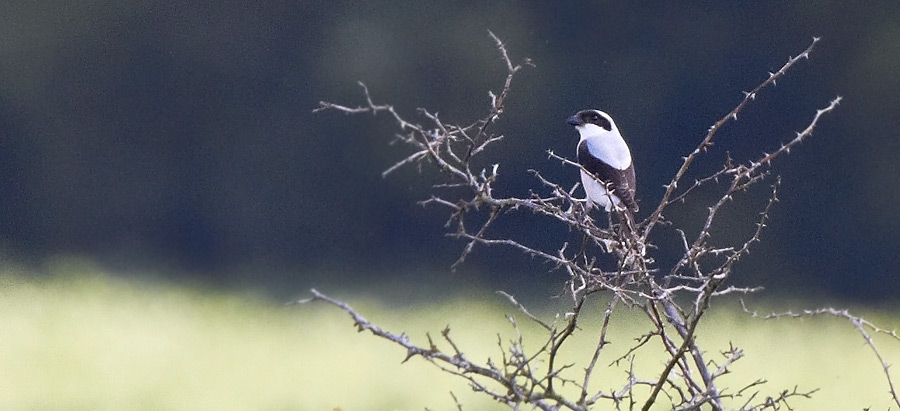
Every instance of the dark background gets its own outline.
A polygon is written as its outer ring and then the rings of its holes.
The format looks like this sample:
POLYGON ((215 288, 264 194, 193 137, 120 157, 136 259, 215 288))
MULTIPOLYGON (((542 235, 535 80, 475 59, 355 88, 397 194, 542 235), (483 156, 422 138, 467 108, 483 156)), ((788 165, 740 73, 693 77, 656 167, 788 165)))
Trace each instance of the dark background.
MULTIPOLYGON (((764 241, 739 267, 736 283, 767 286, 770 292, 810 298, 826 295, 871 303, 900 297, 898 213, 900 174, 900 1, 854 3, 846 1, 650 3, 488 1, 433 3, 381 1, 156 2, 146 1, 37 1, 0 4, 0 252, 5 263, 43 269, 60 256, 77 256, 122 273, 146 273, 264 289, 292 295, 312 285, 381 290, 442 290, 450 285, 553 292, 565 276, 512 251, 480 248, 456 273, 448 270, 463 245, 443 236, 446 210, 415 205, 428 195, 429 183, 411 167, 383 180, 379 173, 408 152, 387 144, 396 130, 388 117, 346 116, 336 112, 311 113, 321 99, 354 106, 364 102, 357 81, 367 83, 376 102, 393 103, 404 116, 416 120, 417 106, 439 112, 445 121, 467 123, 487 112, 488 90, 499 91, 506 72, 487 30, 502 38, 515 62, 529 56, 537 66, 523 70, 515 80, 506 111, 496 129, 508 137, 487 155, 501 164, 502 186, 516 196, 539 186, 525 171, 532 167, 565 184, 577 182, 577 173, 545 158, 547 148, 571 156, 578 137, 564 119, 581 108, 598 107, 612 114, 633 150, 643 213, 659 200, 665 183, 713 122, 731 109, 748 90, 809 45, 813 36, 823 37, 816 50, 719 133, 717 144, 690 177, 718 168, 726 152, 743 161, 786 142, 835 96, 844 96, 842 105, 823 119, 813 137, 774 166, 784 183, 764 241)), ((729 235, 746 233, 767 196, 759 189, 747 200, 736 201, 721 223, 722 244, 736 244, 729 235)), ((497 228, 535 246, 559 247, 542 220, 519 215, 497 228)), ((670 212, 690 228, 707 205, 702 194, 695 202, 670 212)), ((660 250, 661 262, 675 257, 677 247, 660 250)))

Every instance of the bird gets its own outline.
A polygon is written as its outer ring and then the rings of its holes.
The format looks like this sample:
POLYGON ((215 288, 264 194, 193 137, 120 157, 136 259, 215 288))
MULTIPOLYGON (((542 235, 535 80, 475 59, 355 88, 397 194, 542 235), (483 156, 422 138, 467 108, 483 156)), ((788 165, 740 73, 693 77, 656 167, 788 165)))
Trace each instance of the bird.
POLYGON ((588 210, 595 206, 603 207, 609 213, 614 208, 624 212, 630 226, 633 223, 633 213, 640 210, 635 197, 636 183, 634 168, 630 150, 610 115, 602 111, 594 109, 585 109, 568 118, 567 123, 575 127, 581 137, 577 146, 577 159, 582 168, 580 173, 582 184, 587 195, 586 204, 588 210))

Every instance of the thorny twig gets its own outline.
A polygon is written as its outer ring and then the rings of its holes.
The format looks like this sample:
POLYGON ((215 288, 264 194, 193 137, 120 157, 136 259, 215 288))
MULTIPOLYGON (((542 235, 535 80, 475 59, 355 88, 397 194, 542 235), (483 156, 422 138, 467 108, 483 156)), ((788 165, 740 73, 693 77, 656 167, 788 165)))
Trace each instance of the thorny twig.
POLYGON ((645 222, 646 230, 644 234, 645 240, 649 233, 658 222, 665 208, 672 203, 670 199, 682 179, 695 159, 712 145, 713 139, 719 130, 728 122, 737 119, 738 115, 747 104, 754 100, 761 90, 771 85, 775 85, 778 79, 785 75, 790 68, 801 59, 808 59, 810 54, 821 38, 814 37, 812 43, 796 57, 791 57, 778 71, 770 72, 768 78, 749 92, 744 92, 744 99, 728 113, 711 126, 698 146, 683 159, 682 166, 678 169, 669 183, 665 186, 666 190, 660 203, 645 222))
POLYGON ((883 334, 889 336, 895 341, 900 342, 900 334, 895 330, 890 330, 883 329, 860 317, 850 314, 849 310, 843 309, 837 309, 829 307, 814 309, 808 309, 797 313, 790 311, 779 313, 772 313, 765 315, 761 315, 756 312, 749 310, 741 298, 740 303, 743 311, 755 318, 768 319, 813 317, 820 316, 832 316, 847 319, 857 330, 864 339, 866 344, 871 350, 881 364, 889 389, 893 402, 900 408, 900 398, 895 387, 890 371, 891 365, 887 363, 880 352, 876 347, 873 340, 866 330, 866 328, 878 334, 883 334))

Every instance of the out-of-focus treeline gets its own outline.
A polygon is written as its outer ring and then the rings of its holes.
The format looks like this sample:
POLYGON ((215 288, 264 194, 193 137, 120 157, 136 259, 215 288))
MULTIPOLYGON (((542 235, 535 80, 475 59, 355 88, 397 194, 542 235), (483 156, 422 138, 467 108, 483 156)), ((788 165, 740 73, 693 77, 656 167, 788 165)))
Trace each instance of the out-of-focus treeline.
MULTIPOLYGON (((388 144, 396 130, 389 118, 311 112, 321 99, 349 105, 365 103, 357 80, 366 83, 377 102, 391 103, 409 119, 419 106, 439 113, 445 121, 466 123, 487 112, 489 91, 500 89, 506 70, 486 31, 503 38, 514 61, 530 57, 535 65, 517 76, 504 114, 495 130, 508 136, 491 155, 512 194, 541 188, 526 170, 539 168, 546 177, 568 184, 577 182, 577 172, 547 159, 546 149, 570 156, 578 137, 563 120, 577 110, 593 106, 613 114, 635 157, 641 208, 651 210, 671 175, 709 127, 752 88, 821 35, 821 45, 774 87, 760 94, 736 122, 728 125, 696 171, 716 170, 727 153, 740 162, 777 147, 807 125, 815 111, 840 94, 844 102, 801 147, 772 171, 785 177, 765 240, 742 264, 738 282, 809 298, 824 293, 873 302, 900 295, 900 189, 900 2, 757 2, 635 5, 603 3, 321 1, 215 2, 94 1, 79 3, 39 0, 0 4, 0 252, 4 261, 41 268, 58 255, 77 255, 117 269, 162 270, 251 285, 273 283, 299 289, 321 280, 375 287, 429 283, 478 284, 507 289, 558 284, 561 278, 512 250, 481 249, 456 273, 448 269, 463 245, 444 236, 445 210, 417 206, 431 188, 412 167, 383 180, 380 173, 407 152, 388 144)), ((767 194, 757 191, 758 199, 735 201, 729 218, 718 230, 721 242, 748 232, 767 194)), ((548 248, 560 246, 537 218, 511 219, 496 230, 548 248)), ((669 216, 691 228, 706 211, 702 193, 669 216)), ((660 237, 661 260, 677 258, 679 242, 660 237)))

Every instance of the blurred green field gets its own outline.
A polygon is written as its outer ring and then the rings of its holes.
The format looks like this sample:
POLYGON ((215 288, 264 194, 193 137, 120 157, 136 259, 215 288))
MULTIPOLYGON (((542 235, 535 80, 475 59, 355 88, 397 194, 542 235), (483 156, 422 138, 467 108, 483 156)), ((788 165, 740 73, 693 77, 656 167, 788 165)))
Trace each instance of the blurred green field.
MULTIPOLYGON (((0 276, 0 410, 334 410, 454 410, 451 389, 467 410, 504 409, 472 392, 464 383, 417 358, 401 365, 406 352, 385 341, 356 332, 347 314, 324 304, 285 306, 259 296, 153 282, 136 282, 101 274, 57 276, 35 280, 9 274, 0 276)), ((764 321, 737 314, 736 304, 716 310, 699 333, 699 344, 717 360, 730 341, 747 353, 719 383, 735 389, 760 377, 767 380, 760 395, 775 395, 798 384, 801 391, 822 389, 810 399, 794 398, 789 405, 799 410, 886 410, 891 404, 883 371, 861 337, 847 321, 832 318, 764 321)), ((498 331, 505 345, 515 335, 504 314, 517 315, 526 339, 526 349, 537 347, 544 336, 498 297, 488 293, 438 304, 403 307, 401 300, 387 306, 374 299, 336 293, 370 320, 394 332, 404 331, 420 344, 426 344, 425 331, 439 337, 442 327, 450 325, 457 343, 474 360, 499 357, 498 331)), ((603 366, 628 348, 632 338, 645 330, 630 312, 622 311, 614 318, 612 343, 599 361, 603 366)), ((565 361, 585 363, 596 341, 596 324, 585 324, 565 353, 565 361)), ((594 380, 597 388, 620 387, 624 381, 624 367, 598 371, 594 380)), ((900 343, 881 337, 875 340, 889 364, 900 364, 900 343)), ((644 366, 659 369, 658 346, 651 345, 639 352, 638 373, 644 366)), ((900 323, 894 313, 858 311, 877 324, 896 329, 900 323)))

